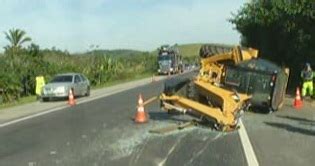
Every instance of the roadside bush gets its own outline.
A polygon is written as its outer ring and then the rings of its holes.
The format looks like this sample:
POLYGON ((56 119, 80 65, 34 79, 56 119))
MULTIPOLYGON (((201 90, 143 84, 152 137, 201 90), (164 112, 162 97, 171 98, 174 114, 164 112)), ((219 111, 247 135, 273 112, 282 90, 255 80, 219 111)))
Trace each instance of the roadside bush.
MULTIPOLYGON (((128 56, 128 54, 121 56, 112 54, 108 55, 100 53, 94 55, 89 54, 71 55, 69 53, 58 50, 41 50, 35 45, 26 49, 22 49, 18 54, 12 56, 7 53, 3 56, 0 57, 0 91, 3 90, 2 98, 4 102, 12 102, 19 99, 22 96, 35 95, 35 87, 36 85, 35 80, 36 76, 41 75, 45 76, 45 81, 47 82, 55 75, 59 73, 76 72, 82 73, 87 76, 93 86, 105 84, 110 81, 121 80, 136 77, 134 76, 156 71, 156 57, 147 53, 137 52, 137 54, 128 56)), ((120 53, 124 53, 121 50, 120 53)))

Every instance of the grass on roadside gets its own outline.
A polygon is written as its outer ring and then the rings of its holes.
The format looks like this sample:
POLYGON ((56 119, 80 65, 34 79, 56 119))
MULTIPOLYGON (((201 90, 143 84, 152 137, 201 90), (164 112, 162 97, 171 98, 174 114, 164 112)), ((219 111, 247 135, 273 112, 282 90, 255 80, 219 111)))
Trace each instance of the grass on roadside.
POLYGON ((17 101, 9 103, 0 104, 0 110, 2 109, 11 107, 25 104, 29 103, 34 102, 38 99, 37 98, 34 94, 33 96, 22 97, 17 101))

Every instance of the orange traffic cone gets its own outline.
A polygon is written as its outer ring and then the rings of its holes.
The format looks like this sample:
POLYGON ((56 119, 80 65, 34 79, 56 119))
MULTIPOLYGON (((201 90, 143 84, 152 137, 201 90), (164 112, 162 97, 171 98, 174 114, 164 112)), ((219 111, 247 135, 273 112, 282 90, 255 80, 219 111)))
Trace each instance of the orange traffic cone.
POLYGON ((137 111, 134 119, 136 123, 144 123, 148 121, 147 115, 144 110, 143 99, 142 100, 142 96, 141 94, 139 95, 138 104, 137 111))
POLYGON ((76 104, 73 93, 72 89, 70 89, 68 99, 68 103, 70 106, 74 106, 76 104))
POLYGON ((301 99, 299 87, 297 87, 296 92, 296 96, 293 104, 294 108, 299 109, 303 106, 303 103, 301 99))

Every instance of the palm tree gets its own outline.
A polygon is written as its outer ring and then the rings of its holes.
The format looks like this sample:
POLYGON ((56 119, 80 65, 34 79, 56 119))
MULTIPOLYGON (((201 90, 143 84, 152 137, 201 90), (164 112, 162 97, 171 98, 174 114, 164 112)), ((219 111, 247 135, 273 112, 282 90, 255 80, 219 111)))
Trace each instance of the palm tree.
POLYGON ((32 43, 28 46, 28 50, 29 54, 33 57, 37 57, 39 55, 40 51, 39 45, 35 44, 36 43, 32 43))
POLYGON ((5 51, 9 51, 14 55, 22 48, 22 44, 27 42, 31 41, 31 38, 27 36, 25 31, 20 29, 11 29, 7 32, 5 32, 6 39, 11 43, 3 48, 5 48, 5 51))

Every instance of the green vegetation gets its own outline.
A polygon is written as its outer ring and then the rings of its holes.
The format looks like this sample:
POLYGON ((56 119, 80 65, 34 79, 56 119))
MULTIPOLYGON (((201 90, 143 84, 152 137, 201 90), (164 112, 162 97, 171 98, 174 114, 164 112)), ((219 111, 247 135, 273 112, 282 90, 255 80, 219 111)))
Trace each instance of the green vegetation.
POLYGON ((37 97, 33 95, 31 96, 27 96, 20 98, 20 99, 13 102, 6 103, 2 104, 0 104, 0 109, 2 109, 10 107, 17 106, 19 105, 28 103, 33 102, 37 100, 37 97))
POLYGON ((287 66, 291 69, 291 80, 289 86, 294 87, 298 83, 299 77, 299 73, 305 62, 310 62, 314 67, 315 63, 315 51, 314 47, 315 39, 315 2, 310 0, 301 0, 289 1, 285 0, 267 1, 257 0, 259 1, 253 1, 244 5, 233 17, 230 21, 242 35, 242 45, 252 47, 259 49, 261 57, 268 59, 280 65, 287 66))
MULTIPOLYGON (((93 88, 98 88, 145 77, 152 75, 156 71, 157 63, 157 58, 156 51, 150 52, 123 49, 115 50, 93 50, 85 53, 75 54, 71 54, 67 51, 63 51, 55 48, 49 49, 42 49, 36 44, 31 42, 31 38, 27 36, 25 31, 18 29, 12 29, 5 33, 5 38, 9 43, 5 48, 5 53, 0 55, 0 103, 5 103, 0 106, 2 108, 28 102, 35 101, 35 77, 42 74, 45 78, 46 82, 50 80, 55 74, 69 72, 80 72, 87 76, 91 82, 93 88)), ((184 60, 189 63, 196 62, 201 44, 185 44, 178 47, 183 54, 184 60)))
POLYGON ((98 87, 107 86, 111 84, 142 77, 149 75, 156 71, 156 56, 148 52, 135 51, 131 50, 94 50, 86 53, 78 54, 71 54, 66 51, 62 51, 55 48, 49 49, 41 49, 37 44, 31 43, 31 38, 27 36, 23 30, 17 29, 13 29, 6 33, 5 35, 10 44, 5 47, 4 55, 0 57, 0 102, 9 104, 23 103, 27 99, 34 99, 35 91, 35 77, 42 74, 48 82, 54 74, 69 72, 78 72, 82 73, 88 77, 93 87, 98 87))

